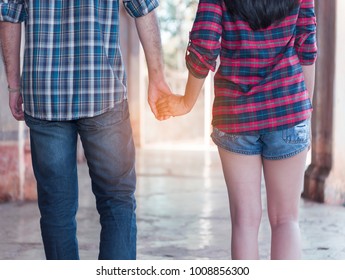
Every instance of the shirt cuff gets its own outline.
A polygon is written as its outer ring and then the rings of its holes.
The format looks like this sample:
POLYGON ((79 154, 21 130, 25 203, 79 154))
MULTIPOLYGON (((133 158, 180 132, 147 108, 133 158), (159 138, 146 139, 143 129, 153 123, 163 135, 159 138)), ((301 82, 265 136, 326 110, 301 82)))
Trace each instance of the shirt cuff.
POLYGON ((310 34, 306 34, 303 36, 299 38, 297 38, 295 46, 300 62, 301 65, 309 65, 314 64, 317 58, 317 51, 316 37, 315 32, 311 32, 310 34))
POLYGON ((195 77, 199 79, 205 78, 208 75, 209 71, 209 70, 200 60, 193 52, 188 53, 190 54, 186 54, 186 66, 190 73, 195 77))
POLYGON ((18 1, 14 1, 10 2, 6 1, 6 3, 0 1, 0 21, 3 21, 15 23, 24 22, 26 18, 26 13, 25 9, 24 4, 18 1))
POLYGON ((129 15, 135 18, 137 18, 146 15, 159 6, 159 0, 124 0, 123 2, 125 8, 129 15))

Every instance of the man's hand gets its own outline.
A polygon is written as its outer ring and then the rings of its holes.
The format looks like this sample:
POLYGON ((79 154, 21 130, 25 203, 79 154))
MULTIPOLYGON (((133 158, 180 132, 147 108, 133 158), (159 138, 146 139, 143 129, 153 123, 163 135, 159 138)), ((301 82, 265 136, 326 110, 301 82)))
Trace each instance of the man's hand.
POLYGON ((9 106, 12 114, 16 120, 20 121, 24 120, 23 101, 21 94, 16 92, 17 93, 10 93, 9 96, 9 106))
POLYGON ((151 81, 149 82, 148 93, 148 102, 153 113, 158 120, 164 120, 168 118, 169 117, 163 118, 158 115, 157 104, 158 100, 164 97, 171 95, 172 93, 169 87, 164 80, 157 83, 151 81))

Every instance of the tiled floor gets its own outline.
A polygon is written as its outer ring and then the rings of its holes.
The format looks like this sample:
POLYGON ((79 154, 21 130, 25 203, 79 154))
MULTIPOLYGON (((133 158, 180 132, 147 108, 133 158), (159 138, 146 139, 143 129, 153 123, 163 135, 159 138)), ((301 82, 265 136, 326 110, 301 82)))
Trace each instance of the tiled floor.
MULTIPOLYGON (((138 207, 137 211, 138 225, 138 259, 229 259, 230 243, 230 227, 227 195, 217 152, 146 150, 137 150, 137 173, 138 177, 137 194, 138 207)), ((345 259, 345 207, 325 205, 302 200, 301 205, 301 217, 300 222, 303 239, 303 259, 345 259)), ((12 203, 0 204, 0 259, 44 259, 44 255, 39 230, 38 212, 36 202, 28 203, 12 203)), ((90 184, 86 165, 79 165, 80 182, 80 207, 78 215, 80 253, 81 259, 97 259, 98 245, 99 225, 93 197, 90 190, 90 184)), ((269 259, 270 233, 267 218, 265 211, 260 232, 260 254, 263 259, 269 259)), ((265 194, 263 187, 263 199, 265 194)))

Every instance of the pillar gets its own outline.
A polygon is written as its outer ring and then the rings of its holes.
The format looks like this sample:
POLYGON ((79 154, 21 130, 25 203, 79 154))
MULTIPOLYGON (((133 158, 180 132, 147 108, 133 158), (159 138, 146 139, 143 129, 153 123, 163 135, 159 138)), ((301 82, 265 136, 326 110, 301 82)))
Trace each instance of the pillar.
POLYGON ((345 10, 344 1, 337 0, 321 1, 316 1, 316 9, 318 25, 317 36, 319 52, 316 67, 316 81, 314 99, 314 109, 312 123, 312 158, 310 166, 306 169, 303 197, 316 201, 332 204, 341 204, 345 202, 345 152, 344 139, 345 117, 344 112, 345 104, 345 100, 344 96, 345 92, 344 77, 345 73, 345 58, 342 48, 345 40, 344 33, 341 29, 345 22, 341 15, 345 10))
POLYGON ((343 49, 345 44, 345 33, 343 28, 345 25, 345 20, 344 16, 345 10, 345 1, 341 0, 336 0, 336 29, 335 27, 336 34, 335 63, 334 90, 334 94, 333 99, 334 101, 332 113, 333 117, 332 150, 332 166, 330 174, 325 180, 324 195, 324 202, 332 204, 345 204, 345 54, 343 49))

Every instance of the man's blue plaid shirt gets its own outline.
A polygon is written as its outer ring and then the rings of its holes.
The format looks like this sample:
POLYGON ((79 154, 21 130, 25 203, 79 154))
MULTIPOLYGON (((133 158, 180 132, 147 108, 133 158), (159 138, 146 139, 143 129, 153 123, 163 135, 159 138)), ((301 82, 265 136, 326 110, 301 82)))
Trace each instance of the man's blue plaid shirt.
MULTIPOLYGON (((24 102, 25 112, 35 118, 60 121, 96 116, 108 110, 127 97, 126 86, 126 77, 119 44, 119 0, 0 0, 0 21, 17 22, 25 22, 25 42, 24 61, 22 75, 22 91, 24 102)), ((158 0, 122 0, 128 13, 133 17, 139 17, 147 14, 158 6, 158 0)))

